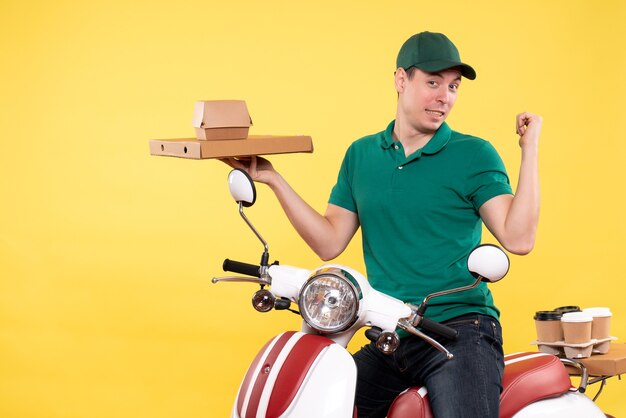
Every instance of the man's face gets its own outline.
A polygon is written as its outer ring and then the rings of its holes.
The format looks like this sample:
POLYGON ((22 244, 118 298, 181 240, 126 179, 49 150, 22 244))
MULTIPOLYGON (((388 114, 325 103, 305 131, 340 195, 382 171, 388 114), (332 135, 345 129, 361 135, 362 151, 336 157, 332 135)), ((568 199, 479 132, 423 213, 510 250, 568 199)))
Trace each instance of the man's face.
POLYGON ((395 83, 399 95, 398 102, 398 118, 401 118, 419 132, 427 134, 432 134, 438 129, 448 116, 457 98, 457 92, 461 82, 461 72, 454 68, 444 70, 434 73, 429 73, 416 68, 413 74, 413 78, 409 79, 407 73, 401 68, 396 71, 395 83))

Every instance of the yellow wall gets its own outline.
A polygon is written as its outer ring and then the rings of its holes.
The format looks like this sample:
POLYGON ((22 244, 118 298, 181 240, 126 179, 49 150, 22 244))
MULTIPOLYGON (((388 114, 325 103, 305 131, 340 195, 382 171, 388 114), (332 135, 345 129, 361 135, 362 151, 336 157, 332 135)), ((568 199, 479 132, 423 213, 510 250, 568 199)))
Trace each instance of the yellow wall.
MULTIPOLYGON (((450 122, 455 129, 490 139, 497 146, 515 182, 520 158, 514 128, 514 114, 528 109, 545 116, 541 150, 542 215, 536 250, 528 257, 513 257, 510 277, 492 288, 502 310, 507 352, 532 349, 534 311, 563 305, 610 306, 614 313, 612 333, 626 340, 626 306, 622 289, 626 202, 623 195, 626 146, 621 132, 622 102, 626 92, 624 47, 626 10, 623 1, 527 1, 520 3, 451 0, 447 2, 281 1, 64 1, 48 2, 3 0, 0 11, 0 416, 9 418, 52 417, 226 417, 240 378, 259 345, 281 329, 298 327, 297 317, 284 313, 256 314, 249 305, 252 285, 210 285, 225 256, 256 262, 261 248, 240 220, 226 189, 227 166, 215 161, 192 161, 148 156, 148 139, 192 136, 191 117, 195 99, 245 98, 254 120, 253 133, 313 135, 316 153, 278 156, 271 160, 313 206, 322 211, 345 148, 354 138, 383 129, 395 113, 395 96, 392 81, 396 51, 407 37, 420 30, 443 31, 452 38, 479 75, 475 82, 464 82, 450 122)), ((319 263, 288 225, 269 190, 259 186, 259 203, 248 212, 282 263, 314 268, 319 263)), ((626 383, 613 379, 599 403, 614 415, 626 415, 626 383)), ((363 269, 358 241, 337 262, 363 269)))

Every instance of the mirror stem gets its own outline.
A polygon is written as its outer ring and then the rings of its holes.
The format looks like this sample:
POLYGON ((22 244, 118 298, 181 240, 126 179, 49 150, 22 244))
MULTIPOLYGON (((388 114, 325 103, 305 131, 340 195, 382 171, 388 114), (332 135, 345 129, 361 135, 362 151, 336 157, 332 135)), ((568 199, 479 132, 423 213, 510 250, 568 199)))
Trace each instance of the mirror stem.
POLYGON ((264 246, 264 254, 268 254, 266 258, 269 258, 268 245, 267 243, 247 218, 244 213, 243 210, 243 205, 241 201, 239 203, 239 213, 246 223, 254 233, 264 246))
POLYGON ((420 316, 424 316, 424 313, 428 305, 428 303, 432 298, 446 295, 463 291, 469 290, 475 288, 481 282, 483 278, 482 276, 478 276, 476 280, 473 284, 467 286, 436 292, 426 296, 422 303, 419 306, 416 313, 420 316))

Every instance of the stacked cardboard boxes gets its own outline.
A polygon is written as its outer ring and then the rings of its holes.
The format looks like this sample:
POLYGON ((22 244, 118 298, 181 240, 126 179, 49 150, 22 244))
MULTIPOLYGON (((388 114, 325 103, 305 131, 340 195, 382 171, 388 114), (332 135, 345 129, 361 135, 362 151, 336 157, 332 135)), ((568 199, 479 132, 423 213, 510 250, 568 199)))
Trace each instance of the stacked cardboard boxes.
POLYGON ((219 158, 304 152, 313 152, 313 146, 311 137, 302 135, 293 136, 249 135, 249 128, 253 124, 245 102, 241 100, 216 100, 214 101, 199 101, 195 103, 193 120, 193 124, 196 134, 196 138, 169 139, 155 140, 150 140, 150 151, 152 155, 177 157, 195 159, 219 158))

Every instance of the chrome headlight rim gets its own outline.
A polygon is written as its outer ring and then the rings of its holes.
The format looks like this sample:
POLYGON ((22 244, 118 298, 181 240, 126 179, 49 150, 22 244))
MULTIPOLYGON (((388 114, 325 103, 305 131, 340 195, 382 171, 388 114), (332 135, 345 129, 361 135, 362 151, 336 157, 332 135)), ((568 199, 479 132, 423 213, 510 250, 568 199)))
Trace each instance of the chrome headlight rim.
POLYGON ((301 288, 298 299, 298 303, 301 316, 307 325, 316 331, 322 334, 334 334, 342 332, 348 329, 354 325, 358 319, 362 296, 362 292, 358 283, 351 274, 341 268, 333 267, 326 267, 318 270, 311 274, 304 286, 301 288), (337 279, 346 284, 355 301, 352 307, 352 312, 350 316, 339 324, 333 327, 320 327, 316 321, 309 315, 304 298, 308 290, 317 280, 323 278, 332 278, 337 279))

